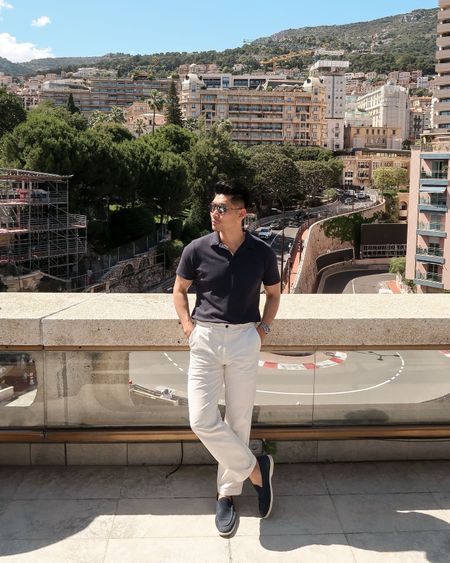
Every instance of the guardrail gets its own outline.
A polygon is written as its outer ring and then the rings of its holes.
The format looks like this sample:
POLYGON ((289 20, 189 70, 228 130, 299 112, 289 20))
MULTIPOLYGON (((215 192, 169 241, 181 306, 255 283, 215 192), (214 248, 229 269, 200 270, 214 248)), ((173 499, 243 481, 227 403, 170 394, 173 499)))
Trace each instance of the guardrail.
MULTIPOLYGON (((0 441, 146 441, 150 439, 196 439, 189 431, 186 397, 187 343, 181 332, 170 296, 159 294, 6 294, 0 296, 0 381, 7 379, 7 371, 13 364, 18 374, 27 372, 30 384, 14 382, 12 375, 7 383, 15 388, 14 399, 0 403, 0 441)), ((339 437, 339 428, 347 437, 380 434, 427 435, 434 433, 450 436, 450 383, 447 376, 450 363, 450 311, 448 295, 283 295, 279 313, 261 354, 260 366, 262 380, 257 392, 254 414, 254 436, 317 435, 321 430, 339 437)))

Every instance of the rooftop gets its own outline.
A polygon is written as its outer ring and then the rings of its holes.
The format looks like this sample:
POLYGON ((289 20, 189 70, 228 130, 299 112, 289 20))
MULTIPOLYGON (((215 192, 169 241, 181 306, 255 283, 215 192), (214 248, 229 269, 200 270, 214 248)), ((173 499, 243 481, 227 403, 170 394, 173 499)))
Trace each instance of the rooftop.
POLYGON ((277 464, 274 479, 276 496, 272 516, 264 521, 256 517, 256 497, 251 487, 244 488, 243 496, 235 499, 241 522, 233 538, 223 539, 218 536, 214 524, 215 497, 215 468, 211 466, 183 466, 171 476, 166 475, 174 468, 165 466, 141 467, 5 467, 0 470, 0 555, 6 561, 128 562, 265 562, 275 561, 355 563, 416 562, 448 563, 450 544, 450 461, 406 461, 322 464, 277 464))

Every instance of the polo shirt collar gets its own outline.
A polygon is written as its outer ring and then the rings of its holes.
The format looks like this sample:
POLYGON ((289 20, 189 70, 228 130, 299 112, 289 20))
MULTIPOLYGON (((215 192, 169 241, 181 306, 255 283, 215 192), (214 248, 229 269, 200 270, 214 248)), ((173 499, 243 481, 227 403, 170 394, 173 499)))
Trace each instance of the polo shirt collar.
MULTIPOLYGON (((243 242, 242 245, 243 246, 251 248, 255 246, 255 242, 251 234, 247 231, 245 231, 245 237, 243 242)), ((211 246, 223 246, 223 244, 220 239, 219 233, 215 231, 211 234, 211 246)))

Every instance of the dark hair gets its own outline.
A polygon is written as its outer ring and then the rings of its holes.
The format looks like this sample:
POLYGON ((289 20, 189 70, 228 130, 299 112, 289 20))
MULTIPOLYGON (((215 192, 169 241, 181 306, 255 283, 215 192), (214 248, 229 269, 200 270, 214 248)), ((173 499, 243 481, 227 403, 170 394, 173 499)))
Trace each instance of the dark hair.
POLYGON ((220 194, 228 196, 231 196, 231 201, 235 204, 241 204, 244 208, 248 208, 249 204, 249 193, 246 187, 238 180, 231 180, 229 181, 218 181, 214 186, 214 192, 216 195, 220 194))

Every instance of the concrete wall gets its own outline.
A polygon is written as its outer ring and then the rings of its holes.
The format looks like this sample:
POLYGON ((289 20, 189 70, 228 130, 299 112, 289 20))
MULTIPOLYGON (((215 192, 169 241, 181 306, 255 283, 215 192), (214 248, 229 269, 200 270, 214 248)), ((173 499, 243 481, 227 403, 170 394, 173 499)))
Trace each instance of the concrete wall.
MULTIPOLYGON (((296 280, 292 289, 292 293, 305 293, 309 294, 314 292, 317 274, 316 259, 329 250, 331 251, 348 248, 352 248, 351 243, 346 242, 342 242, 338 239, 328 238, 323 229, 323 224, 330 219, 325 219, 313 224, 308 231, 306 240, 304 246, 296 280)), ((357 211, 365 217, 370 217, 379 212, 384 210, 384 202, 370 208, 357 211)), ((351 212, 343 215, 351 215, 351 212)))

